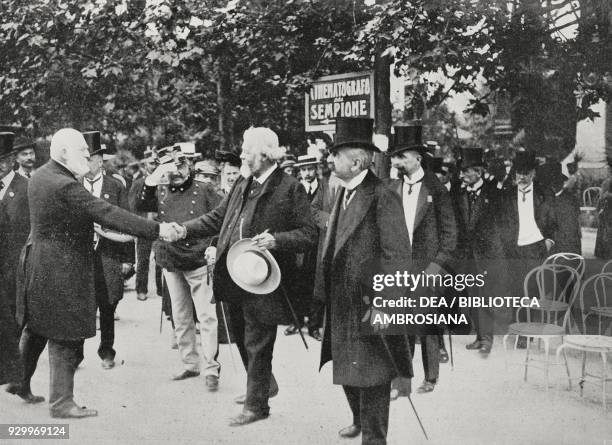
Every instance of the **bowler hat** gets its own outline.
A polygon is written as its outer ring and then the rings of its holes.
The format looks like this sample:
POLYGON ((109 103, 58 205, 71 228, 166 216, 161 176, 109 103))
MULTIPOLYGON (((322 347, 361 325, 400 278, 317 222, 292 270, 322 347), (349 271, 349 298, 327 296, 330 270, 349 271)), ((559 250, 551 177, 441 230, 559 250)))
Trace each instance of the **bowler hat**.
POLYGON ((316 165, 320 163, 319 162, 315 156, 303 155, 298 157, 297 163, 295 163, 295 167, 299 168, 300 167, 304 167, 312 165, 316 165))
POLYGON ((423 143, 422 132, 423 128, 422 125, 404 125, 402 126, 394 126, 394 132, 393 141, 388 152, 388 156, 394 156, 406 151, 415 151, 423 156, 429 153, 429 149, 427 145, 423 143))
POLYGON ((92 156, 98 154, 102 154, 103 151, 105 151, 105 147, 102 147, 101 140, 101 135, 99 131, 89 131, 87 132, 83 132, 82 134, 88 146, 89 154, 92 156))
POLYGON ((226 262, 227 269, 231 278, 239 287, 248 292, 254 294, 268 294, 276 290, 280 284, 281 278, 281 272, 277 262, 271 253, 266 249, 259 248, 253 240, 249 238, 245 238, 234 243, 228 251, 226 262))
POLYGON ((536 168, 538 164, 536 158, 535 152, 528 150, 523 151, 517 151, 513 164, 514 170, 519 173, 527 173, 536 168))
POLYGON ((461 168, 464 169, 472 167, 484 167, 484 149, 477 147, 461 147, 461 168))
POLYGON ((14 146, 13 150, 14 152, 18 152, 22 150, 31 149, 35 149, 35 142, 31 139, 25 136, 17 136, 14 141, 14 146))
POLYGON ((330 149, 331 153, 342 148, 361 148, 376 152, 380 151, 372 142, 374 120, 369 118, 354 118, 338 117, 336 120, 336 129, 334 145, 330 149))
POLYGON ((0 158, 1 158, 10 154, 15 150, 13 150, 14 144, 14 133, 10 132, 0 132, 0 158))

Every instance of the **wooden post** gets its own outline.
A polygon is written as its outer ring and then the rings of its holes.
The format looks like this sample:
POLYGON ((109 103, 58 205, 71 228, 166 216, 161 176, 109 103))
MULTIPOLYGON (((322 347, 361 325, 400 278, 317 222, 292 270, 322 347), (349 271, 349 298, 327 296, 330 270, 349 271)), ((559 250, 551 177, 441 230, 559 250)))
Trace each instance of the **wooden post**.
MULTIPOLYGON (((390 80, 390 71, 391 61, 389 56, 381 56, 380 50, 375 58, 374 72, 375 104, 375 134, 384 135, 390 138, 391 123, 390 80)), ((388 157, 383 154, 376 154, 374 157, 374 172, 381 178, 387 178, 389 175, 390 165, 388 157)))

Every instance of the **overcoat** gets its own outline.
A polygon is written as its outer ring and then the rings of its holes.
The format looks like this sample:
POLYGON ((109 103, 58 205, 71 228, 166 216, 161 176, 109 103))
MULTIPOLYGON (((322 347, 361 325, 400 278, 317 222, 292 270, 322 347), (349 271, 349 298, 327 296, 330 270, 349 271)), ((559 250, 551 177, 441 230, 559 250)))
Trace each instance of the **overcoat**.
POLYGON ((296 179, 285 174, 278 167, 264 183, 254 205, 248 206, 251 211, 241 212, 246 201, 253 178, 241 178, 235 183, 230 192, 215 209, 184 224, 187 229, 187 239, 206 237, 219 234, 217 242, 217 258, 214 271, 213 290, 216 299, 242 305, 244 309, 250 311, 261 324, 288 324, 292 322, 283 292, 291 287, 292 281, 296 280, 295 254, 314 247, 316 238, 316 229, 304 188, 296 179), (267 230, 275 237, 277 248, 270 250, 281 270, 281 284, 276 291, 265 295, 255 295, 243 290, 233 282, 227 269, 226 260, 234 230, 240 230, 242 226, 242 238, 250 238, 267 230))
POLYGON ((381 385, 389 382, 399 374, 403 377, 412 377, 412 366, 406 335, 391 335, 385 336, 363 329, 362 320, 369 307, 363 296, 373 296, 371 278, 377 273, 394 274, 398 271, 410 270, 411 260, 410 244, 404 222, 402 206, 398 197, 379 180, 372 171, 368 171, 364 180, 355 190, 355 194, 342 219, 347 223, 340 227, 338 221, 345 192, 338 192, 328 225, 323 248, 323 268, 327 302, 320 366, 331 360, 333 364, 333 380, 335 384, 365 387, 381 385))
POLYGON ((35 172, 30 180, 28 192, 31 228, 31 245, 19 268, 26 273, 17 291, 17 316, 19 324, 27 323, 32 331, 47 338, 63 340, 76 340, 96 336, 93 254, 93 222, 113 230, 155 240, 160 232, 158 223, 138 217, 90 194, 68 169, 52 159, 35 172))

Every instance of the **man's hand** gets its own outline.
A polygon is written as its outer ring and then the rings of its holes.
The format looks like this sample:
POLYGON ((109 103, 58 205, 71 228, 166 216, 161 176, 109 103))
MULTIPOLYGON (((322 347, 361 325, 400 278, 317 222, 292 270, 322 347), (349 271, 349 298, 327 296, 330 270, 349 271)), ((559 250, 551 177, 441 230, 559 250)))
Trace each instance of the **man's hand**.
POLYGON ((266 230, 260 234, 256 235, 252 239, 256 245, 260 248, 264 248, 269 250, 276 248, 276 241, 273 235, 266 230))
POLYGON ((213 246, 209 246, 205 251, 205 259, 208 265, 213 264, 214 264, 216 260, 216 253, 217 249, 213 246))
MULTIPOLYGON (((366 311, 366 312, 362 319, 362 322, 369 322, 372 326, 375 332, 381 331, 389 327, 389 323, 385 323, 384 312, 378 310, 370 306, 366 311), (379 321, 381 322, 373 323, 379 315, 379 321)), ((370 300, 368 296, 363 296, 362 299, 366 305, 370 305, 370 300)))
POLYGON ((550 251, 554 245, 554 241, 550 239, 545 239, 545 244, 548 252, 550 252, 550 251))
POLYGON ((182 226, 176 223, 161 223, 159 230, 159 238, 164 241, 169 242, 174 242, 180 239, 185 238, 186 234, 186 229, 182 226))
POLYGON ((173 162, 170 163, 162 164, 157 167, 150 175, 145 178, 145 184, 148 186, 158 186, 161 180, 164 175, 171 172, 176 171, 177 167, 173 162))
POLYGON ((126 276, 127 275, 131 272, 133 265, 129 263, 122 263, 121 268, 122 275, 126 276))

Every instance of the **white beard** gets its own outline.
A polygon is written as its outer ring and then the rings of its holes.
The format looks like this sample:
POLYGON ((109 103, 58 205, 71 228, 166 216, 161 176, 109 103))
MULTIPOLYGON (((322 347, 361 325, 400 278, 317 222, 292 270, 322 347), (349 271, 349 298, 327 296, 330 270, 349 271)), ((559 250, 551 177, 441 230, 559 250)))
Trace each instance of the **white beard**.
POLYGON ((250 169, 247 164, 243 162, 240 168, 240 173, 244 178, 248 178, 253 175, 252 174, 250 169))
POLYGON ((87 174, 90 170, 86 159, 84 158, 81 159, 73 157, 67 157, 65 160, 65 165, 74 175, 78 177, 82 177, 87 174))

